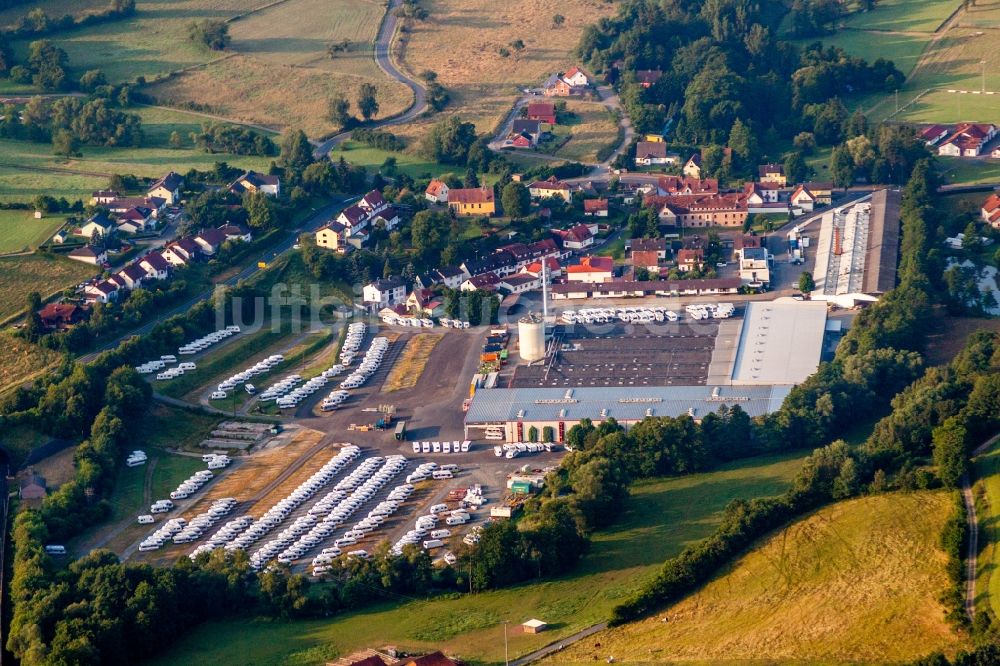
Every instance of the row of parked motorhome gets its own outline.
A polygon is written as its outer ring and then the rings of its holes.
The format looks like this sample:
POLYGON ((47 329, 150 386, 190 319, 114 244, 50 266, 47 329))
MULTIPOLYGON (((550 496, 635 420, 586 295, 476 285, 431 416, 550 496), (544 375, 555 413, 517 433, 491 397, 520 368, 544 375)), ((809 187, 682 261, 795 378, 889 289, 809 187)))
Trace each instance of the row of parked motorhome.
POLYGON ((174 518, 167 521, 140 543, 138 550, 142 552, 153 551, 162 547, 169 539, 175 544, 188 543, 198 538, 216 522, 233 510, 237 503, 234 498, 228 497, 215 500, 207 511, 199 514, 188 523, 184 518, 174 518))
POLYGON ((567 309, 560 314, 563 321, 570 324, 581 323, 585 324, 600 323, 609 323, 617 320, 622 322, 631 323, 676 322, 680 317, 676 312, 660 306, 636 307, 582 308, 578 310, 567 309))
POLYGON ((552 452, 553 443, 535 443, 529 442, 527 443, 507 443, 493 447, 494 453, 496 457, 504 457, 507 459, 512 459, 524 453, 552 452))
POLYGON ((712 304, 694 304, 686 306, 686 311, 691 318, 697 320, 702 320, 711 318, 718 319, 725 319, 735 315, 735 306, 731 303, 724 303, 712 304))
POLYGON ((448 454, 452 453, 469 452, 471 447, 471 441, 465 440, 466 441, 422 442, 412 441, 412 448, 414 453, 443 453, 448 454))
POLYGON ((280 354, 274 354, 241 371, 236 373, 217 385, 216 391, 211 394, 210 399, 225 399, 230 391, 240 385, 244 385, 244 390, 252 396, 257 392, 253 384, 248 383, 251 378, 271 372, 275 367, 284 361, 284 356, 280 354))

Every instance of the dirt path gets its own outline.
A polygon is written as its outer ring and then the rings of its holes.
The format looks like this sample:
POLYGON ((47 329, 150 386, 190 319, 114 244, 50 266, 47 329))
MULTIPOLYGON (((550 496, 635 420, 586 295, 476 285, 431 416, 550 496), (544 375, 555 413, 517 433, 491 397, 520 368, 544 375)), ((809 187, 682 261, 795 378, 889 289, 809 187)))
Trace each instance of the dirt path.
POLYGON ((152 504, 152 484, 153 474, 159 459, 160 458, 153 458, 147 466, 144 482, 143 491, 143 506, 152 504))
MULTIPOLYGON (((963 479, 961 488, 964 502, 966 508, 969 537, 967 554, 966 581, 966 590, 965 609, 970 620, 974 620, 975 610, 978 544, 978 534, 979 528, 974 499, 968 474, 963 479)), ((970 457, 973 459, 986 451, 1000 439, 1000 435, 996 435, 979 446, 973 451, 970 457)))
POLYGON ((563 639, 554 642, 544 647, 525 656, 510 662, 510 666, 523 666, 539 660, 560 651, 571 644, 579 641, 607 628, 607 623, 600 623, 586 628, 563 639))

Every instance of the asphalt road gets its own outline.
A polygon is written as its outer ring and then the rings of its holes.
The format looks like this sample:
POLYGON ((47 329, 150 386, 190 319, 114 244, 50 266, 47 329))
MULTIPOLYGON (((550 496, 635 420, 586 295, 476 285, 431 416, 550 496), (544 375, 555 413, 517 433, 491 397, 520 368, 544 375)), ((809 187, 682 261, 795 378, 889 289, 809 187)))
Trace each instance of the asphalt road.
MULTIPOLYGON (((395 10, 402 5, 402 0, 390 0, 386 10, 386 15, 381 27, 374 46, 374 55, 376 63, 386 75, 407 86, 412 91, 414 98, 413 104, 401 114, 366 125, 367 128, 379 128, 411 122, 427 109, 426 90, 420 83, 403 73, 396 65, 392 56, 391 47, 400 19, 395 15, 395 10)), ((329 138, 317 145, 314 153, 317 158, 327 155, 334 147, 349 139, 352 132, 346 131, 329 138)))
MULTIPOLYGON (((102 352, 115 347, 126 339, 147 333, 160 322, 170 317, 187 311, 197 303, 211 297, 216 286, 221 285, 231 286, 254 275, 261 269, 254 263, 233 276, 219 283, 188 300, 170 309, 160 313, 156 318, 137 328, 116 337, 100 345, 92 352, 79 358, 80 361, 87 363, 92 361, 102 352)), ((340 197, 333 200, 326 206, 320 209, 297 228, 287 232, 286 237, 275 245, 264 251, 263 258, 269 263, 281 255, 291 250, 300 233, 314 230, 330 219, 337 210, 353 198, 340 197)))

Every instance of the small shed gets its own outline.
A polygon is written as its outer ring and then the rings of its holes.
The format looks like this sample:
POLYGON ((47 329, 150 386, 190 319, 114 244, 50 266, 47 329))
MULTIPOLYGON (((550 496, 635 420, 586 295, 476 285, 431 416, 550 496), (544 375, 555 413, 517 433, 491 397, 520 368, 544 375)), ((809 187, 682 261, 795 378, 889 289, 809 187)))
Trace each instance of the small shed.
POLYGON ((530 482, 526 481, 516 481, 511 484, 511 490, 513 494, 530 494, 532 491, 532 487, 530 482))
POLYGON ((540 633, 547 628, 547 623, 537 619, 530 619, 522 624, 523 633, 534 634, 540 633))
POLYGON ((45 479, 36 473, 32 472, 29 475, 20 481, 19 492, 20 499, 45 499, 47 492, 47 488, 45 479))

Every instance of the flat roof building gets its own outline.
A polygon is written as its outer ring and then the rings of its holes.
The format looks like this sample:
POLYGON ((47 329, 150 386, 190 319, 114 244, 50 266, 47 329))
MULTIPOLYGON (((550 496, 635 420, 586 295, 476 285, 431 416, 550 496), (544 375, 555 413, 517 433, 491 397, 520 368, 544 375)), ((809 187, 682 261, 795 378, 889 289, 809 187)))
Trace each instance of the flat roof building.
POLYGON ((826 325, 827 303, 822 301, 790 301, 748 302, 733 366, 732 383, 739 386, 799 384, 817 370, 821 356, 826 325))
POLYGON ((563 442, 565 432, 585 418, 597 423, 612 417, 626 429, 650 416, 677 417, 687 414, 698 420, 724 405, 730 407, 738 405, 753 418, 778 410, 791 389, 791 385, 767 386, 704 386, 544 388, 484 389, 477 390, 465 418, 466 437, 470 437, 470 429, 475 429, 477 435, 484 431, 501 431, 506 442, 527 442, 529 429, 535 426, 540 438, 544 427, 553 427, 553 440, 563 442))
POLYGON ((895 286, 898 254, 900 219, 900 192, 884 189, 861 199, 823 214, 817 247, 814 277, 816 287, 811 295, 813 299, 834 302, 843 307, 852 307, 860 302, 873 302, 895 286))

